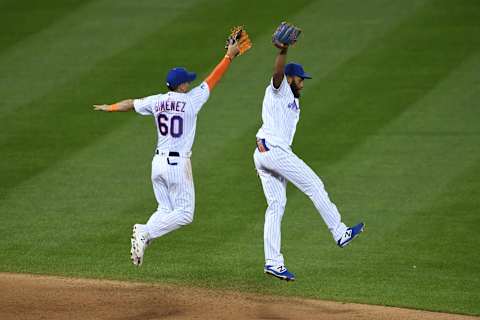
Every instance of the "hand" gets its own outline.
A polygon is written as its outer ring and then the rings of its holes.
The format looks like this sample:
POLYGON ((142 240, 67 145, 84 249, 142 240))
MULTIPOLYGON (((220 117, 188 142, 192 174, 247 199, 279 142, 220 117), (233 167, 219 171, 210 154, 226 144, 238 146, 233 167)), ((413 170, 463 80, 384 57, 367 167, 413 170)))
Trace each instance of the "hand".
POLYGON ((289 45, 287 44, 285 44, 275 41, 273 43, 276 48, 280 49, 280 53, 281 53, 285 54, 287 51, 289 47, 289 45))
POLYGON ((231 32, 226 41, 225 49, 227 49, 227 55, 232 59, 237 56, 243 54, 252 48, 252 44, 248 34, 243 26, 237 26, 232 28, 231 32))
POLYGON ((108 111, 109 105, 104 104, 102 105, 93 105, 94 109, 92 110, 97 111, 108 111))
POLYGON ((227 48, 227 53, 226 53, 232 60, 240 53, 240 49, 238 47, 238 41, 234 41, 234 42, 229 44, 227 48))

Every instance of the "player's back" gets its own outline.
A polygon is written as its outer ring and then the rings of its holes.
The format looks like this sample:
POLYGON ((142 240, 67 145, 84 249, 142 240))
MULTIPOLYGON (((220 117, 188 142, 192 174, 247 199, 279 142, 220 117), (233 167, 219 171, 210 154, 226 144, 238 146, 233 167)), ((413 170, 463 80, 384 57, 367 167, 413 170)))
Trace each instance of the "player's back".
POLYGON ((134 105, 137 112, 143 115, 153 115, 158 133, 158 138, 157 149, 162 152, 174 151, 186 154, 190 152, 195 136, 197 115, 203 104, 207 101, 209 94, 208 84, 203 83, 186 93, 174 92, 169 92, 135 100, 134 105))

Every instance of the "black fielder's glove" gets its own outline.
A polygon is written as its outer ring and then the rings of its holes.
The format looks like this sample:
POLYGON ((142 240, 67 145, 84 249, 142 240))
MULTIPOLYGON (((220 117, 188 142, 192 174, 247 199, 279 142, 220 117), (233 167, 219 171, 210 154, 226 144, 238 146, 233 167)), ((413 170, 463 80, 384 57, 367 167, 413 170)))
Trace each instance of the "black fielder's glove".
POLYGON ((272 40, 273 44, 278 48, 282 49, 295 44, 302 30, 292 24, 286 22, 282 22, 276 30, 273 35, 272 40))

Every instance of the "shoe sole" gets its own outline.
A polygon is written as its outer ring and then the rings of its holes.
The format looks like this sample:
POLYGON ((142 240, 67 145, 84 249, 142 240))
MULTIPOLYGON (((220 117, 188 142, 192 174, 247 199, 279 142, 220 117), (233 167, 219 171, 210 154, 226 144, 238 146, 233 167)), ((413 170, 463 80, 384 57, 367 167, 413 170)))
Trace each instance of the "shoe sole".
POLYGON ((264 270, 264 273, 271 276, 275 277, 275 278, 289 282, 290 281, 295 281, 295 278, 291 278, 280 276, 267 270, 264 270))
POLYGON ((342 248, 343 248, 350 244, 352 241, 362 233, 363 233, 363 232, 365 228, 365 224, 364 224, 361 229, 360 232, 359 232, 355 235, 347 242, 343 244, 343 245, 339 247, 342 248))
POLYGON ((131 252, 130 250, 131 257, 131 261, 134 266, 139 267, 142 265, 143 260, 139 255, 137 252, 136 229, 136 225, 134 225, 132 233, 131 242, 131 252))
POLYGON ((136 248, 136 243, 135 239, 132 239, 131 242, 131 252, 130 250, 131 257, 131 261, 136 267, 141 266, 142 262, 142 259, 138 256, 136 248))

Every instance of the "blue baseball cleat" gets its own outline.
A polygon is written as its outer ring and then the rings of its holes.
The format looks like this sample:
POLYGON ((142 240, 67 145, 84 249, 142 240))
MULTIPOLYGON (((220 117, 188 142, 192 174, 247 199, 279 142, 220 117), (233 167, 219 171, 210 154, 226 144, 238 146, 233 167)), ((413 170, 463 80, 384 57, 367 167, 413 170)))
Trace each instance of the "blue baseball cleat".
POLYGON ((342 248, 349 244, 350 242, 362 232, 364 231, 365 224, 362 222, 352 227, 347 229, 344 235, 337 241, 337 245, 342 248))
POLYGON ((282 266, 277 266, 265 265, 264 267, 264 271, 265 273, 276 277, 283 280, 290 281, 294 281, 295 279, 295 275, 288 271, 286 267, 282 266))

